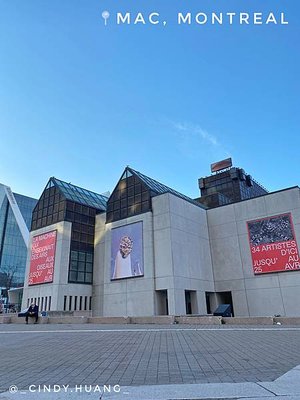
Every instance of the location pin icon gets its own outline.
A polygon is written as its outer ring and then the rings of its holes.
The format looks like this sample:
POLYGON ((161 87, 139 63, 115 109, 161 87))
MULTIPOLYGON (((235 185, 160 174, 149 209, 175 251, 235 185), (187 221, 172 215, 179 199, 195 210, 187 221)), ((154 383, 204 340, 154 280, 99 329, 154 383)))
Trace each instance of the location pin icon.
POLYGON ((102 18, 103 16, 105 23, 104 21, 106 27, 107 23, 107 19, 110 17, 110 13, 107 11, 103 11, 102 14, 102 18))

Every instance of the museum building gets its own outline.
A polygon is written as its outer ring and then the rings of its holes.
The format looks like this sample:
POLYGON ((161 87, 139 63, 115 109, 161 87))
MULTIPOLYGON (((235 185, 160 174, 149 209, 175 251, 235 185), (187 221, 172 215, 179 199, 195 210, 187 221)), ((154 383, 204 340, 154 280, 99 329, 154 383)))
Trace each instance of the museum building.
POLYGON ((109 198, 51 177, 33 211, 24 287, 22 308, 26 308, 33 301, 39 305, 40 311, 75 311, 80 314, 89 313, 94 316, 140 316, 196 314, 203 315, 213 313, 219 304, 232 304, 233 316, 300 316, 300 266, 298 248, 300 236, 300 191, 298 186, 270 193, 245 173, 243 169, 225 165, 217 167, 211 176, 199 179, 200 198, 192 199, 127 166, 109 198))

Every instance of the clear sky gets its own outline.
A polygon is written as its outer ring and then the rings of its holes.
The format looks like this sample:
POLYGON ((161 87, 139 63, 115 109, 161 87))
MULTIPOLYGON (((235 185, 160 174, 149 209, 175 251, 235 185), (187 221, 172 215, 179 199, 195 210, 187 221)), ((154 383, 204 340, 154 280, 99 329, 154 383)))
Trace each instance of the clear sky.
POLYGON ((300 184, 299 164, 300 132, 300 65, 299 38, 300 2, 295 0, 108 0, 0 0, 0 182, 11 186, 13 191, 38 198, 51 175, 100 193, 113 189, 124 168, 128 165, 191 197, 197 197, 199 193, 197 178, 210 175, 210 163, 232 156, 235 166, 242 167, 270 191, 300 184), (288 25, 205 24, 177 25, 177 12, 196 14, 216 12, 262 12, 265 17, 272 11, 280 21, 280 13, 284 12, 288 25), (167 25, 133 24, 137 12, 142 12, 145 17, 151 12, 158 12, 167 25), (131 25, 116 24, 116 12, 131 12, 131 25), (102 14, 106 9, 110 14, 105 27, 102 14))

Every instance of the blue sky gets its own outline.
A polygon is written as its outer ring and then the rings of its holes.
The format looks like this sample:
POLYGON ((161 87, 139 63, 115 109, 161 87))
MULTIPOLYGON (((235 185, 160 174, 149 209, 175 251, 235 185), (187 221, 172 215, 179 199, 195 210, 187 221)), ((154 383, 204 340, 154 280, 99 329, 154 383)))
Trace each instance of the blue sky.
POLYGON ((81 0, 0 0, 0 182, 10 185, 13 191, 36 197, 40 195, 50 175, 100 193, 112 190, 126 165, 130 166, 192 197, 197 197, 199 193, 197 179, 210 174, 210 163, 231 156, 235 166, 240 166, 271 191, 300 184, 298 161, 300 116, 299 107, 300 79, 299 27, 300 3, 294 0, 134 0, 111 1, 81 0), (178 26, 176 18, 177 12, 190 12, 194 15, 199 12, 240 12, 285 13, 288 25, 202 25, 178 26), (152 11, 159 12, 167 25, 117 25, 115 19, 116 12, 142 12, 146 15, 152 11), (101 14, 104 9, 110 12, 106 28, 101 14))

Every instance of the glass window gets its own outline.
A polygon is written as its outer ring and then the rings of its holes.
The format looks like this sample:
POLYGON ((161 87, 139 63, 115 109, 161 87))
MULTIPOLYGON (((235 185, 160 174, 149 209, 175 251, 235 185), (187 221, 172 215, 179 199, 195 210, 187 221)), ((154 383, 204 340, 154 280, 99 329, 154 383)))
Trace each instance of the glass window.
POLYGON ((142 201, 147 201, 149 198, 149 193, 147 192, 143 192, 142 195, 142 201))
POLYGON ((89 214, 92 218, 93 217, 96 215, 96 210, 92 208, 90 208, 89 210, 89 214))
POLYGON ((76 203, 75 206, 75 212, 77 212, 81 214, 82 212, 82 206, 81 205, 76 203))
MULTIPOLYGON (((122 179, 112 194, 107 204, 106 222, 110 222, 126 218, 142 212, 146 212, 151 209, 150 194, 150 190, 139 176, 133 174, 127 169, 124 173, 122 179), (116 200, 121 198, 121 202, 116 200), (143 201, 143 207, 141 204, 143 201)), ((156 190, 166 192, 166 187, 144 176, 142 177, 147 181, 147 185, 157 186, 156 190)))
POLYGON ((84 280, 85 276, 84 272, 78 272, 78 276, 77 281, 82 282, 86 281, 84 280))
POLYGON ((76 271, 78 267, 78 263, 77 260, 75 261, 71 261, 71 262, 70 266, 71 270, 75 270, 76 271))
POLYGON ((87 215, 88 217, 89 213, 89 210, 87 206, 82 206, 82 214, 87 215))
POLYGON ((94 228, 95 222, 95 217, 89 217, 88 224, 93 226, 94 228))
MULTIPOLYGON (((91 284, 92 282, 93 263, 92 262, 93 258, 93 254, 89 252, 85 252, 81 251, 71 250, 70 259, 69 282, 78 283, 84 283, 91 284)), ((74 246, 74 242, 71 242, 71 245, 74 246)), ((82 243, 79 243, 80 247, 82 246, 82 243)))
POLYGON ((72 239, 75 240, 79 241, 80 239, 80 233, 75 231, 73 231, 72 234, 72 239))
POLYGON ((141 201, 141 195, 139 194, 140 195, 135 195, 135 203, 140 203, 141 201))
POLYGON ((66 220, 69 220, 67 221, 73 222, 74 220, 74 213, 70 211, 66 211, 66 220))
POLYGON ((89 253, 86 253, 86 261, 89 262, 93 262, 93 254, 89 253))
POLYGON ((142 184, 137 183, 139 184, 136 184, 134 190, 136 195, 137 194, 141 193, 142 188, 141 185, 142 184))
POLYGON ((72 211, 74 211, 74 203, 70 201, 67 201, 67 210, 72 211))
POLYGON ((81 214, 77 213, 74 213, 74 221, 78 223, 82 222, 81 221, 81 214))
POLYGON ((120 203, 121 202, 118 201, 114 202, 113 206, 114 210, 118 210, 120 207, 120 203))
POLYGON ((85 261, 85 253, 83 252, 79 252, 79 258, 78 256, 79 261, 85 261))
POLYGON ((149 210, 149 202, 148 201, 144 201, 142 204, 142 211, 146 211, 145 212, 149 210))
POLYGON ((94 244, 94 235, 87 235, 87 243, 92 244, 94 244))
POLYGON ((80 237, 80 241, 85 242, 87 242, 87 235, 85 233, 81 233, 80 237))
POLYGON ((77 280, 77 272, 75 271, 70 271, 69 274, 69 281, 72 282, 76 282, 77 280))
POLYGON ((128 217, 127 216, 127 208, 123 208, 121 209, 121 213, 120 216, 121 214, 121 219, 128 217))
POLYGON ((92 273, 93 269, 93 264, 91 263, 87 263, 86 266, 86 272, 92 273))
POLYGON ((116 220, 120 219, 120 211, 114 211, 113 215, 113 219, 116 220))
POLYGON ((85 271, 85 262, 78 262, 78 271, 83 272, 85 271))
POLYGON ((43 206, 46 207, 50 206, 49 205, 49 198, 45 198, 43 202, 43 206))

